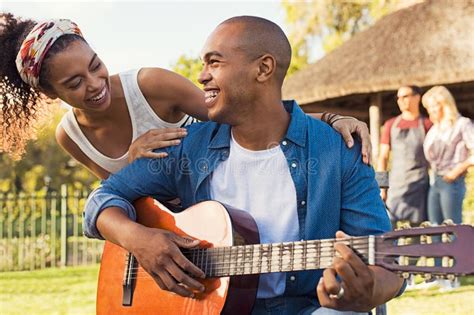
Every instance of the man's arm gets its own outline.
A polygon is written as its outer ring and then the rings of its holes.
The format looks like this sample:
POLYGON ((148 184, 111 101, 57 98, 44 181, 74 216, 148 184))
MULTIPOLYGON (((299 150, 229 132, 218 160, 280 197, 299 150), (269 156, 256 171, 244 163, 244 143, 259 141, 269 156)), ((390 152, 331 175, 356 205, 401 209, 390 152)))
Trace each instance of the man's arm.
MULTIPOLYGON (((391 299, 397 294, 402 286, 403 282, 396 274, 378 266, 368 266, 348 247, 342 244, 336 244, 336 250, 341 254, 341 258, 336 258, 332 267, 324 271, 323 278, 317 289, 318 297, 322 306, 343 310, 366 311, 391 299), (338 294, 341 284, 344 289, 344 295, 341 299, 330 298, 328 294, 338 294), (341 279, 340 284, 336 279, 336 274, 341 279)), ((378 186, 375 180, 375 174, 372 168, 362 163, 360 154, 355 154, 356 150, 348 150, 342 147, 342 173, 341 230, 350 235, 358 236, 379 234, 391 230, 390 222, 379 194, 378 186)), ((336 236, 340 238, 348 235, 338 232, 336 236)))
POLYGON ((178 248, 191 248, 198 245, 200 241, 178 236, 168 231, 146 227, 135 222, 136 218, 135 209, 131 203, 138 198, 149 195, 164 198, 176 197, 176 188, 172 179, 174 166, 168 163, 176 163, 172 159, 141 159, 137 160, 117 173, 112 175, 102 183, 101 187, 93 192, 86 203, 84 215, 84 229, 86 236, 106 239, 126 249, 136 257, 139 263, 153 278, 158 285, 164 290, 168 290, 180 295, 188 297, 194 296, 193 290, 204 291, 204 286, 190 276, 204 278, 204 273, 187 259, 178 248), (178 285, 182 283, 187 286, 178 285))
POLYGON ((377 171, 382 172, 387 170, 388 162, 390 151, 390 145, 386 144, 381 144, 380 147, 380 151, 377 163, 377 171))

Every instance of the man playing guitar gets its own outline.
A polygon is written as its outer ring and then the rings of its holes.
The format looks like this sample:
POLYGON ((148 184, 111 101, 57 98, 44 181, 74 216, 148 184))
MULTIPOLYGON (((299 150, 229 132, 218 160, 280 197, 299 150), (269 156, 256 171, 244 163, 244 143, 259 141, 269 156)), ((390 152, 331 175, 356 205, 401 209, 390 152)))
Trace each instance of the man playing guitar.
MULTIPOLYGON (((167 200, 179 197, 185 207, 210 199, 250 212, 260 230, 260 243, 289 242, 344 237, 344 233, 354 236, 381 234, 392 229, 382 202, 372 168, 362 162, 359 150, 347 150, 341 137, 328 126, 305 115, 294 101, 281 101, 281 87, 291 59, 291 47, 283 31, 276 24, 261 18, 244 16, 229 19, 220 24, 208 38, 202 51, 203 69, 199 78, 204 87, 210 122, 192 125, 181 145, 161 150, 169 154, 167 159, 139 159, 104 181, 101 187, 92 193, 85 208, 85 234, 90 237, 104 238, 130 251, 142 267, 150 274, 160 288, 190 299, 206 289, 198 279, 204 277, 204 272, 189 261, 179 248, 190 249, 198 245, 199 241, 159 229, 146 227, 136 222, 136 211, 131 203, 143 196, 151 196, 159 200, 167 200)), ((258 284, 257 299, 251 314, 303 314, 329 312, 328 308, 343 311, 367 312, 374 307, 384 303, 401 292, 403 280, 394 273, 378 266, 367 266, 349 246, 336 243, 335 248, 340 255, 334 259, 331 267, 324 270, 262 274, 258 284)))

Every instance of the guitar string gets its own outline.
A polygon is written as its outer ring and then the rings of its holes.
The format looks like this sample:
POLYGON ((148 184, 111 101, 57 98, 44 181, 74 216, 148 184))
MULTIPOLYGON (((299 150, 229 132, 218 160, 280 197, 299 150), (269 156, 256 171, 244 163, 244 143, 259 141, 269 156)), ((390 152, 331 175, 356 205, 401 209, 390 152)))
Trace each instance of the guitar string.
MULTIPOLYGON (((281 271, 279 263, 273 264, 269 267, 264 267, 267 269, 262 271, 258 266, 259 272, 253 272, 253 267, 249 266, 247 267, 240 267, 241 273, 240 273, 235 270, 230 270, 234 273, 230 274, 229 268, 213 270, 213 274, 207 277, 213 278, 216 277, 224 277, 236 275, 243 275, 260 274, 278 272, 299 271, 311 270, 324 269, 330 266, 320 268, 321 263, 314 261, 307 261, 306 263, 307 269, 297 269, 288 267, 288 271, 284 266, 281 266, 281 271), (245 271, 250 270, 249 273, 245 271), (310 267, 313 265, 314 268, 310 267)), ((130 279, 153 280, 153 279, 144 269, 140 268, 137 273, 132 273, 130 279)), ((422 273, 427 272, 424 270, 413 270, 409 271, 405 270, 399 270, 399 272, 403 272, 422 273)), ((431 266, 410 266, 414 268, 433 267, 447 269, 451 267, 431 266)), ((405 266, 399 265, 400 268, 405 266)))
MULTIPOLYGON (((237 275, 244 273, 246 274, 251 273, 256 273, 279 272, 281 267, 281 272, 292 271, 299 271, 308 270, 323 269, 331 266, 334 255, 327 255, 322 257, 310 257, 303 261, 291 262, 291 260, 285 260, 281 265, 279 257, 270 260, 266 260, 262 263, 252 261, 237 261, 241 266, 230 265, 230 262, 225 263, 225 266, 217 266, 215 263, 212 267, 208 264, 209 273, 213 276, 218 273, 225 273, 220 276, 237 275), (253 272, 254 269, 257 269, 262 272, 253 272), (245 271, 250 270, 250 273, 245 271), (244 270, 242 272, 238 270, 244 270), (302 267, 304 264, 305 268, 302 267)), ((138 277, 144 273, 149 276, 143 268, 140 265, 138 268, 134 268, 130 274, 138 277)), ((432 267, 430 266, 414 266, 417 267, 432 267)), ((387 257, 383 255, 375 258, 387 257)), ((204 265, 200 268, 205 269, 204 265)), ((446 269, 451 267, 442 267, 446 269)), ((413 258, 419 258, 418 256, 413 258)))
MULTIPOLYGON (((183 251, 183 254, 195 254, 202 257, 196 259, 195 264, 200 265, 202 269, 208 270, 212 274, 220 273, 224 271, 228 273, 232 271, 236 272, 243 269, 250 269, 251 271, 255 268, 268 270, 272 271, 273 269, 285 271, 290 271, 295 269, 295 263, 297 265, 317 265, 315 260, 319 260, 319 265, 321 265, 321 260, 326 260, 334 257, 334 243, 343 243, 351 246, 362 254, 363 250, 368 248, 368 241, 367 237, 359 237, 357 238, 339 240, 335 239, 327 240, 314 240, 288 243, 259 244, 227 247, 223 247, 199 249, 194 249, 183 251), (311 251, 315 249, 330 253, 310 258, 299 256, 302 250, 308 255, 313 253, 311 251), (246 250, 258 249, 257 254, 261 254, 262 258, 267 258, 260 262, 255 260, 254 252, 250 253, 246 250), (270 248, 279 252, 279 255, 270 259, 265 255, 270 248), (234 266, 230 260, 222 260, 226 258, 236 259, 238 263, 245 266, 234 266), (203 264, 203 259, 210 259, 211 263, 203 264), (353 245, 361 244, 361 240, 364 247, 357 247, 353 245), (216 259, 221 261, 216 262, 211 260, 216 259)), ((141 266, 129 269, 133 275, 137 275, 139 270, 145 272, 141 266)), ((381 252, 376 252, 374 258, 386 257, 386 254, 394 254, 389 252, 385 253, 381 252)))
MULTIPOLYGON (((307 246, 302 245, 295 245, 293 250, 285 248, 278 243, 274 243, 274 245, 270 246, 265 244, 261 245, 250 245, 227 247, 221 247, 205 249, 197 249, 193 251, 184 252, 185 257, 191 260, 195 260, 196 263, 202 264, 200 261, 205 255, 212 258, 223 258, 221 259, 230 258, 239 258, 244 255, 248 257, 251 248, 258 248, 257 254, 261 253, 265 255, 271 246, 275 252, 278 251, 284 255, 286 254, 291 255, 292 250, 294 254, 300 254, 306 250, 309 255, 308 251, 315 250, 324 252, 326 256, 333 256, 335 251, 333 246, 325 246, 321 247, 316 244, 307 244, 307 246), (331 253, 325 253, 330 251, 331 253), (194 258, 188 256, 194 256, 194 258)), ((360 251, 367 250, 369 246, 366 241, 362 246, 352 246, 357 244, 350 244, 355 250, 360 251)), ((229 263, 230 260, 220 261, 219 263, 229 263)), ((320 257, 324 257, 324 255, 320 255, 320 257)), ((274 256, 272 258, 280 258, 274 256)))
MULTIPOLYGON (((235 251, 232 255, 218 255, 220 254, 212 255, 208 255, 208 259, 212 260, 206 264, 203 263, 199 260, 194 261, 194 265, 201 265, 201 268, 215 269, 219 268, 222 269, 235 268, 232 264, 236 262, 241 264, 260 265, 264 266, 269 264, 280 265, 280 257, 284 259, 284 264, 292 263, 291 255, 293 254, 293 259, 297 264, 314 263, 311 259, 316 260, 325 260, 341 256, 332 250, 323 250, 323 255, 314 255, 318 251, 311 251, 312 249, 308 248, 306 252, 306 256, 298 256, 305 250, 297 250, 292 254, 291 251, 285 251, 284 249, 282 254, 272 255, 270 259, 266 252, 256 259, 255 254, 252 256, 247 253, 235 251), (225 267, 221 268, 222 264, 225 267)), ((433 256, 413 255, 396 255, 391 252, 378 252, 374 254, 374 258, 383 258, 388 256, 386 255, 391 255, 395 258, 402 257, 412 257, 413 259, 424 257, 431 259, 434 257, 433 256)), ((356 250, 361 254, 369 254, 362 248, 356 250)), ((129 269, 133 271, 138 269, 142 270, 141 266, 129 269)), ((362 257, 363 259, 368 260, 368 257, 362 257)))

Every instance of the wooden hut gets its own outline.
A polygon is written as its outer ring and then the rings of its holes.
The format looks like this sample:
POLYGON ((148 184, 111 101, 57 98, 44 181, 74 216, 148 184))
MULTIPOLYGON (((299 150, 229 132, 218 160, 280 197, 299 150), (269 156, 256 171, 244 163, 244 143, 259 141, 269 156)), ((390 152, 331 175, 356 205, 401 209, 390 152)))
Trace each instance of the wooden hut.
POLYGON ((370 123, 370 127, 375 158, 377 156, 381 122, 400 113, 395 98, 397 89, 402 85, 418 85, 425 90, 435 85, 446 85, 452 92, 463 115, 474 118, 474 0, 431 0, 402 9, 384 17, 368 29, 357 34, 341 46, 315 63, 296 73, 285 81, 282 95, 287 99, 296 99, 306 112, 314 112, 329 111, 356 117, 370 123))

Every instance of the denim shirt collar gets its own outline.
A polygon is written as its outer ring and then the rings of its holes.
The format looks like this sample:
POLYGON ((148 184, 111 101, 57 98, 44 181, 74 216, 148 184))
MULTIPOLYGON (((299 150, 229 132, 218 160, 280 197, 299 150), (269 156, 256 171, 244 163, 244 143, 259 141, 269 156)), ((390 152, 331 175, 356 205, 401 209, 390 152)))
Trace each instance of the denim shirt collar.
MULTIPOLYGON (((290 101, 283 101, 283 105, 287 111, 291 116, 290 122, 285 138, 291 141, 297 145, 305 148, 306 143, 307 127, 306 121, 307 117, 303 111, 294 100, 290 101)), ((231 125, 223 124, 219 126, 216 134, 208 145, 208 149, 221 149, 230 147, 231 125)))

